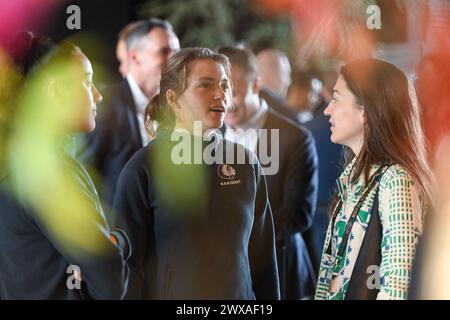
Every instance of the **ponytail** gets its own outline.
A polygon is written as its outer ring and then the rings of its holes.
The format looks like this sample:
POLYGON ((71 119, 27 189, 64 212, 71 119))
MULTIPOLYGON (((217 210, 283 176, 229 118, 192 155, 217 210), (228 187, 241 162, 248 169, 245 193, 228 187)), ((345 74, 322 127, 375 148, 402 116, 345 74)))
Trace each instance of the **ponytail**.
POLYGON ((146 108, 144 114, 144 120, 145 126, 148 136, 153 140, 156 136, 158 130, 162 128, 170 130, 174 128, 176 120, 175 114, 173 110, 167 103, 165 99, 163 98, 161 92, 152 99, 146 108))

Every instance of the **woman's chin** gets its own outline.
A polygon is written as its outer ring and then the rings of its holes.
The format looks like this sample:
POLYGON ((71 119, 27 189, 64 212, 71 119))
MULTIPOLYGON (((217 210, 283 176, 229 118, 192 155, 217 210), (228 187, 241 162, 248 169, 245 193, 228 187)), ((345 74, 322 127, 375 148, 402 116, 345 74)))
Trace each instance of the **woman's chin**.
POLYGON ((218 129, 222 127, 224 122, 222 117, 222 119, 218 120, 212 120, 207 123, 204 124, 206 130, 210 129, 215 130, 213 129, 218 129))
POLYGON ((94 119, 91 120, 86 122, 81 125, 78 131, 84 133, 90 133, 90 132, 94 131, 95 127, 96 127, 96 123, 94 119))
POLYGON ((331 142, 335 144, 339 144, 339 142, 333 134, 331 134, 330 138, 331 142))

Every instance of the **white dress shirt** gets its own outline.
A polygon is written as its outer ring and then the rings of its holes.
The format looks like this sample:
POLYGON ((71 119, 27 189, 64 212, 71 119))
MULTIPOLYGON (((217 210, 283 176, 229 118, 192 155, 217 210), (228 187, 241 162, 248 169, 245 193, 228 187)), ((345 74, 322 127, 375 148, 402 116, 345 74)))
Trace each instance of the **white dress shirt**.
POLYGON ((143 146, 146 146, 150 141, 145 128, 144 119, 144 113, 146 108, 149 103, 149 100, 139 87, 132 75, 128 74, 126 78, 130 87, 131 93, 136 107, 138 124, 142 140, 143 146))

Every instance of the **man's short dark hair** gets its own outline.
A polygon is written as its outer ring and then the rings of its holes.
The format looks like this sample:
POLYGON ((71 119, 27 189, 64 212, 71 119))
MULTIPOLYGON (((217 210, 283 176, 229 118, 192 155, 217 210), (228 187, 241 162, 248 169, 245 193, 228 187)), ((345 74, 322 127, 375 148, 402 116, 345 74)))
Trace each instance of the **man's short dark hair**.
POLYGON ((129 32, 126 37, 126 46, 128 50, 136 43, 141 39, 147 36, 149 32, 155 28, 161 28, 167 31, 174 32, 172 25, 166 20, 155 18, 149 18, 149 19, 138 21, 129 32))
POLYGON ((223 47, 216 50, 220 53, 223 54, 229 58, 231 64, 240 67, 244 73, 248 76, 253 75, 257 75, 258 71, 256 57, 250 50, 244 48, 230 47, 223 47))

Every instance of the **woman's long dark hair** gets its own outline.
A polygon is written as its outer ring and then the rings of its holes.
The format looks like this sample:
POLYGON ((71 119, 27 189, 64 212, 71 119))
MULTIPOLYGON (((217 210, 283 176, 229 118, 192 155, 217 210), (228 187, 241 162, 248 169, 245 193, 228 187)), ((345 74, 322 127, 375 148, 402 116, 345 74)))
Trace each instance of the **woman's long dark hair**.
MULTIPOLYGON (((432 174, 429 166, 424 136, 421 123, 420 107, 413 87, 403 72, 390 63, 375 59, 365 59, 348 63, 342 67, 340 73, 348 88, 354 95, 357 103, 364 106, 365 122, 363 144, 353 169, 352 180, 356 181, 363 174, 366 183, 368 182, 371 165, 385 163, 398 164, 405 168, 417 184, 421 195, 427 203, 431 200, 431 186, 432 174)), ((355 156, 352 152, 347 152, 346 165, 350 163, 355 156)))

